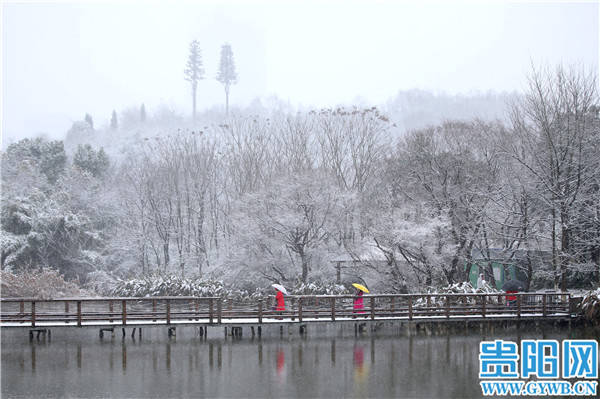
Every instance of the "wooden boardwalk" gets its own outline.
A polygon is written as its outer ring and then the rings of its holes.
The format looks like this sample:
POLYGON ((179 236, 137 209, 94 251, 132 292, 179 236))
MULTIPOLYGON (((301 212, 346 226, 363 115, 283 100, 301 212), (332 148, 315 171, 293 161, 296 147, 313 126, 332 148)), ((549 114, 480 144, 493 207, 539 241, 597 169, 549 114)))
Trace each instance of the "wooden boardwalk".
POLYGON ((302 324, 328 322, 407 321, 508 320, 554 319, 569 320, 573 317, 572 300, 570 294, 544 293, 520 293, 515 295, 517 300, 509 304, 505 295, 491 294, 448 294, 364 295, 364 310, 357 314, 353 309, 353 296, 332 296, 328 295, 292 296, 285 297, 287 310, 282 312, 273 310, 273 299, 246 302, 214 297, 161 297, 139 298, 68 298, 45 300, 30 298, 0 299, 0 328, 20 328, 93 327, 99 328, 163 326, 224 326, 302 324))

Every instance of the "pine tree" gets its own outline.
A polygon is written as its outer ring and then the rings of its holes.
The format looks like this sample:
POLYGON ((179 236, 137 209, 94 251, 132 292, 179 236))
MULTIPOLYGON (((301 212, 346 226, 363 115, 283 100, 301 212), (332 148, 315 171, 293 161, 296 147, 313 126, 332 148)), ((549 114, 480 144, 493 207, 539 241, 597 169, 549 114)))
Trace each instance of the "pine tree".
POLYGON ((94 127, 92 116, 90 114, 86 113, 85 118, 85 122, 87 122, 89 126, 93 129, 94 127))
POLYGON ((189 81, 191 85, 192 91, 193 118, 195 121, 196 113, 196 99, 197 85, 199 80, 203 79, 204 72, 201 54, 201 51, 198 40, 193 40, 190 44, 190 50, 187 63, 184 72, 185 80, 189 81))
POLYGON ((73 165, 81 170, 89 172, 93 177, 102 177, 110 165, 109 159, 102 147, 96 152, 89 144, 81 145, 80 143, 73 157, 73 165))
POLYGON ((142 102, 142 104, 140 108, 140 122, 144 123, 146 120, 146 111, 145 106, 142 102))
POLYGON ((115 110, 113 110, 110 122, 110 126, 112 130, 117 130, 118 128, 118 123, 117 114, 115 110))
POLYGON ((227 42, 221 47, 221 54, 219 70, 216 80, 223 84, 225 90, 226 98, 226 115, 228 115, 229 100, 229 96, 230 86, 237 83, 237 74, 235 69, 235 65, 234 61, 233 54, 231 47, 227 42))

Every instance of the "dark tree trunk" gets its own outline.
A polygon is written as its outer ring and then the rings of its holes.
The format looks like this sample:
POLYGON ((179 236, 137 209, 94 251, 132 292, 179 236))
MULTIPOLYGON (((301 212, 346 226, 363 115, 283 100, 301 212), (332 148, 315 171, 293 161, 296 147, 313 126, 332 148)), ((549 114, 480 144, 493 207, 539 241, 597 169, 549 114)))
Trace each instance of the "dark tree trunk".
POLYGON ((193 119, 195 122, 196 118, 196 89, 194 86, 192 90, 193 104, 193 119))
POLYGON ((225 86, 226 102, 226 116, 228 116, 229 102, 229 86, 227 85, 225 86))
POLYGON ((307 282, 308 274, 308 260, 304 250, 298 251, 301 258, 302 270, 302 280, 305 284, 307 282))
POLYGON ((570 241, 569 243, 570 233, 570 228, 565 224, 566 215, 562 215, 561 218, 563 220, 561 228, 561 258, 560 269, 560 287, 562 291, 566 291, 566 273, 567 265, 569 261, 568 259, 570 247, 570 241))

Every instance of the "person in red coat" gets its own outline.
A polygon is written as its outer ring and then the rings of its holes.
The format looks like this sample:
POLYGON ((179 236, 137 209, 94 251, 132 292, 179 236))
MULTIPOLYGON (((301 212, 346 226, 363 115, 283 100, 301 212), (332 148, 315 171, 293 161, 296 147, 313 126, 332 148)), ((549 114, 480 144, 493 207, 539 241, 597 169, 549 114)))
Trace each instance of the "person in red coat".
MULTIPOLYGON (((507 306, 516 306, 517 304, 517 297, 514 295, 506 295, 506 300, 507 306)), ((505 294, 515 294, 519 292, 515 290, 510 290, 505 292, 507 293, 505 294)))
POLYGON ((279 311, 285 311, 285 307, 284 296, 282 292, 278 290, 277 289, 276 299, 277 305, 276 310, 279 311))
POLYGON ((363 291, 357 289, 357 294, 356 292, 357 297, 354 298, 353 305, 353 313, 364 313, 363 291))

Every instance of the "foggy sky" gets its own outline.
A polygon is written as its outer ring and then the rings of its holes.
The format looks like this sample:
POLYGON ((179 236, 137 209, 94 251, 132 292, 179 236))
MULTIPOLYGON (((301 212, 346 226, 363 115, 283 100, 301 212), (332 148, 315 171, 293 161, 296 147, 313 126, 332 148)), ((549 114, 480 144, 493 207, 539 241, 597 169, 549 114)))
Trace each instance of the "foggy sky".
POLYGON ((231 88, 231 104, 244 106, 257 97, 277 96, 293 105, 327 106, 356 101, 382 103, 400 90, 417 88, 457 93, 522 90, 531 65, 581 64, 591 68, 598 68, 599 2, 472 2, 443 1, 245 1, 194 2, 184 1, 33 3, 2 3, 2 133, 4 142, 44 132, 54 138, 62 138, 73 122, 90 112, 98 127, 107 124, 112 111, 145 103, 150 114, 160 103, 191 113, 190 87, 183 77, 189 42, 195 38, 200 42, 206 75, 198 87, 198 110, 224 103, 223 87, 215 80, 221 44, 227 42, 232 45, 240 82, 231 88))

